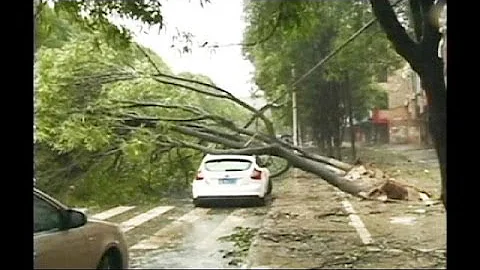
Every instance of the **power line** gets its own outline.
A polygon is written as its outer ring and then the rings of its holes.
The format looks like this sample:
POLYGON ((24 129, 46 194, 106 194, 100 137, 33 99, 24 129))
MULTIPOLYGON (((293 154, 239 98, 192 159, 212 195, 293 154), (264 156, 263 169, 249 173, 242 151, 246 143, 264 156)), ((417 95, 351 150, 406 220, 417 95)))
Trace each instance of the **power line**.
MULTIPOLYGON (((335 49, 324 58, 322 59, 309 70, 305 73, 297 80, 291 85, 294 86, 302 81, 307 77, 316 69, 322 65, 330 59, 351 42, 363 32, 371 26, 377 21, 377 18, 375 18, 371 20, 356 32, 348 39, 342 44, 335 49)), ((391 6, 393 7, 397 5, 404 0, 398 0, 391 6)))

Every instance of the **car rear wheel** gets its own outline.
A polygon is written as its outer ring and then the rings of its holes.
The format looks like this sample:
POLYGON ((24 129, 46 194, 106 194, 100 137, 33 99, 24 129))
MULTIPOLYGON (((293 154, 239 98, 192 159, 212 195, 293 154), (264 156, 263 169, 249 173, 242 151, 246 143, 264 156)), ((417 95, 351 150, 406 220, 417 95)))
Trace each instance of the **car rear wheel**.
POLYGON ((193 199, 193 203, 195 207, 201 207, 202 205, 197 199, 193 199))
POLYGON ((257 201, 257 205, 260 206, 265 206, 267 202, 267 197, 266 194, 263 198, 259 197, 257 201))
POLYGON ((268 185, 266 195, 270 195, 272 191, 273 185, 272 186, 272 182, 269 178, 268 185))
POLYGON ((99 263, 97 267, 97 269, 122 269, 122 264, 120 254, 118 254, 113 250, 109 250, 102 258, 99 263))

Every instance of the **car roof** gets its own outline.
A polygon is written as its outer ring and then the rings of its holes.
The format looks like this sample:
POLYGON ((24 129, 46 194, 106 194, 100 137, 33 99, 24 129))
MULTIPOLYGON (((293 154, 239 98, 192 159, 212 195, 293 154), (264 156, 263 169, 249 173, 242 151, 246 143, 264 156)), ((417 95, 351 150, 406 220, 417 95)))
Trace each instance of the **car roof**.
POLYGON ((255 161, 255 156, 251 155, 232 155, 228 154, 220 155, 208 154, 204 157, 204 161, 216 160, 221 159, 240 159, 252 161, 255 161))

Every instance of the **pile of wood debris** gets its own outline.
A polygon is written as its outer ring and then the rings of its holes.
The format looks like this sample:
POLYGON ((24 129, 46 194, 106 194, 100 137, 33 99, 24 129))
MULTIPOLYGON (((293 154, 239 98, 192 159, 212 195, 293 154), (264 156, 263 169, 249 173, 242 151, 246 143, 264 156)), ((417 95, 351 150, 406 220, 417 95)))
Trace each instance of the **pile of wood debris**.
POLYGON ((335 160, 335 164, 327 165, 330 171, 352 182, 357 186, 361 186, 362 191, 355 195, 363 198, 384 201, 430 201, 431 194, 426 191, 414 186, 398 181, 385 172, 376 167, 375 164, 364 164, 359 161, 355 162, 355 166, 335 160))

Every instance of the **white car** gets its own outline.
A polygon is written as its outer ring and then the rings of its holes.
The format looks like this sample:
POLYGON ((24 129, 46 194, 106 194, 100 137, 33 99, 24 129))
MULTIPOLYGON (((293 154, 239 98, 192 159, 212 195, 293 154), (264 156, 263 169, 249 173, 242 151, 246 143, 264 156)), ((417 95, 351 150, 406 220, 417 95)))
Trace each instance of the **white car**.
POLYGON ((228 199, 251 199, 258 200, 261 205, 265 205, 266 197, 272 192, 272 183, 269 177, 270 173, 268 169, 260 166, 259 160, 256 156, 246 155, 215 155, 207 154, 203 159, 199 167, 198 172, 192 184, 193 205, 198 206, 209 200, 228 199))

